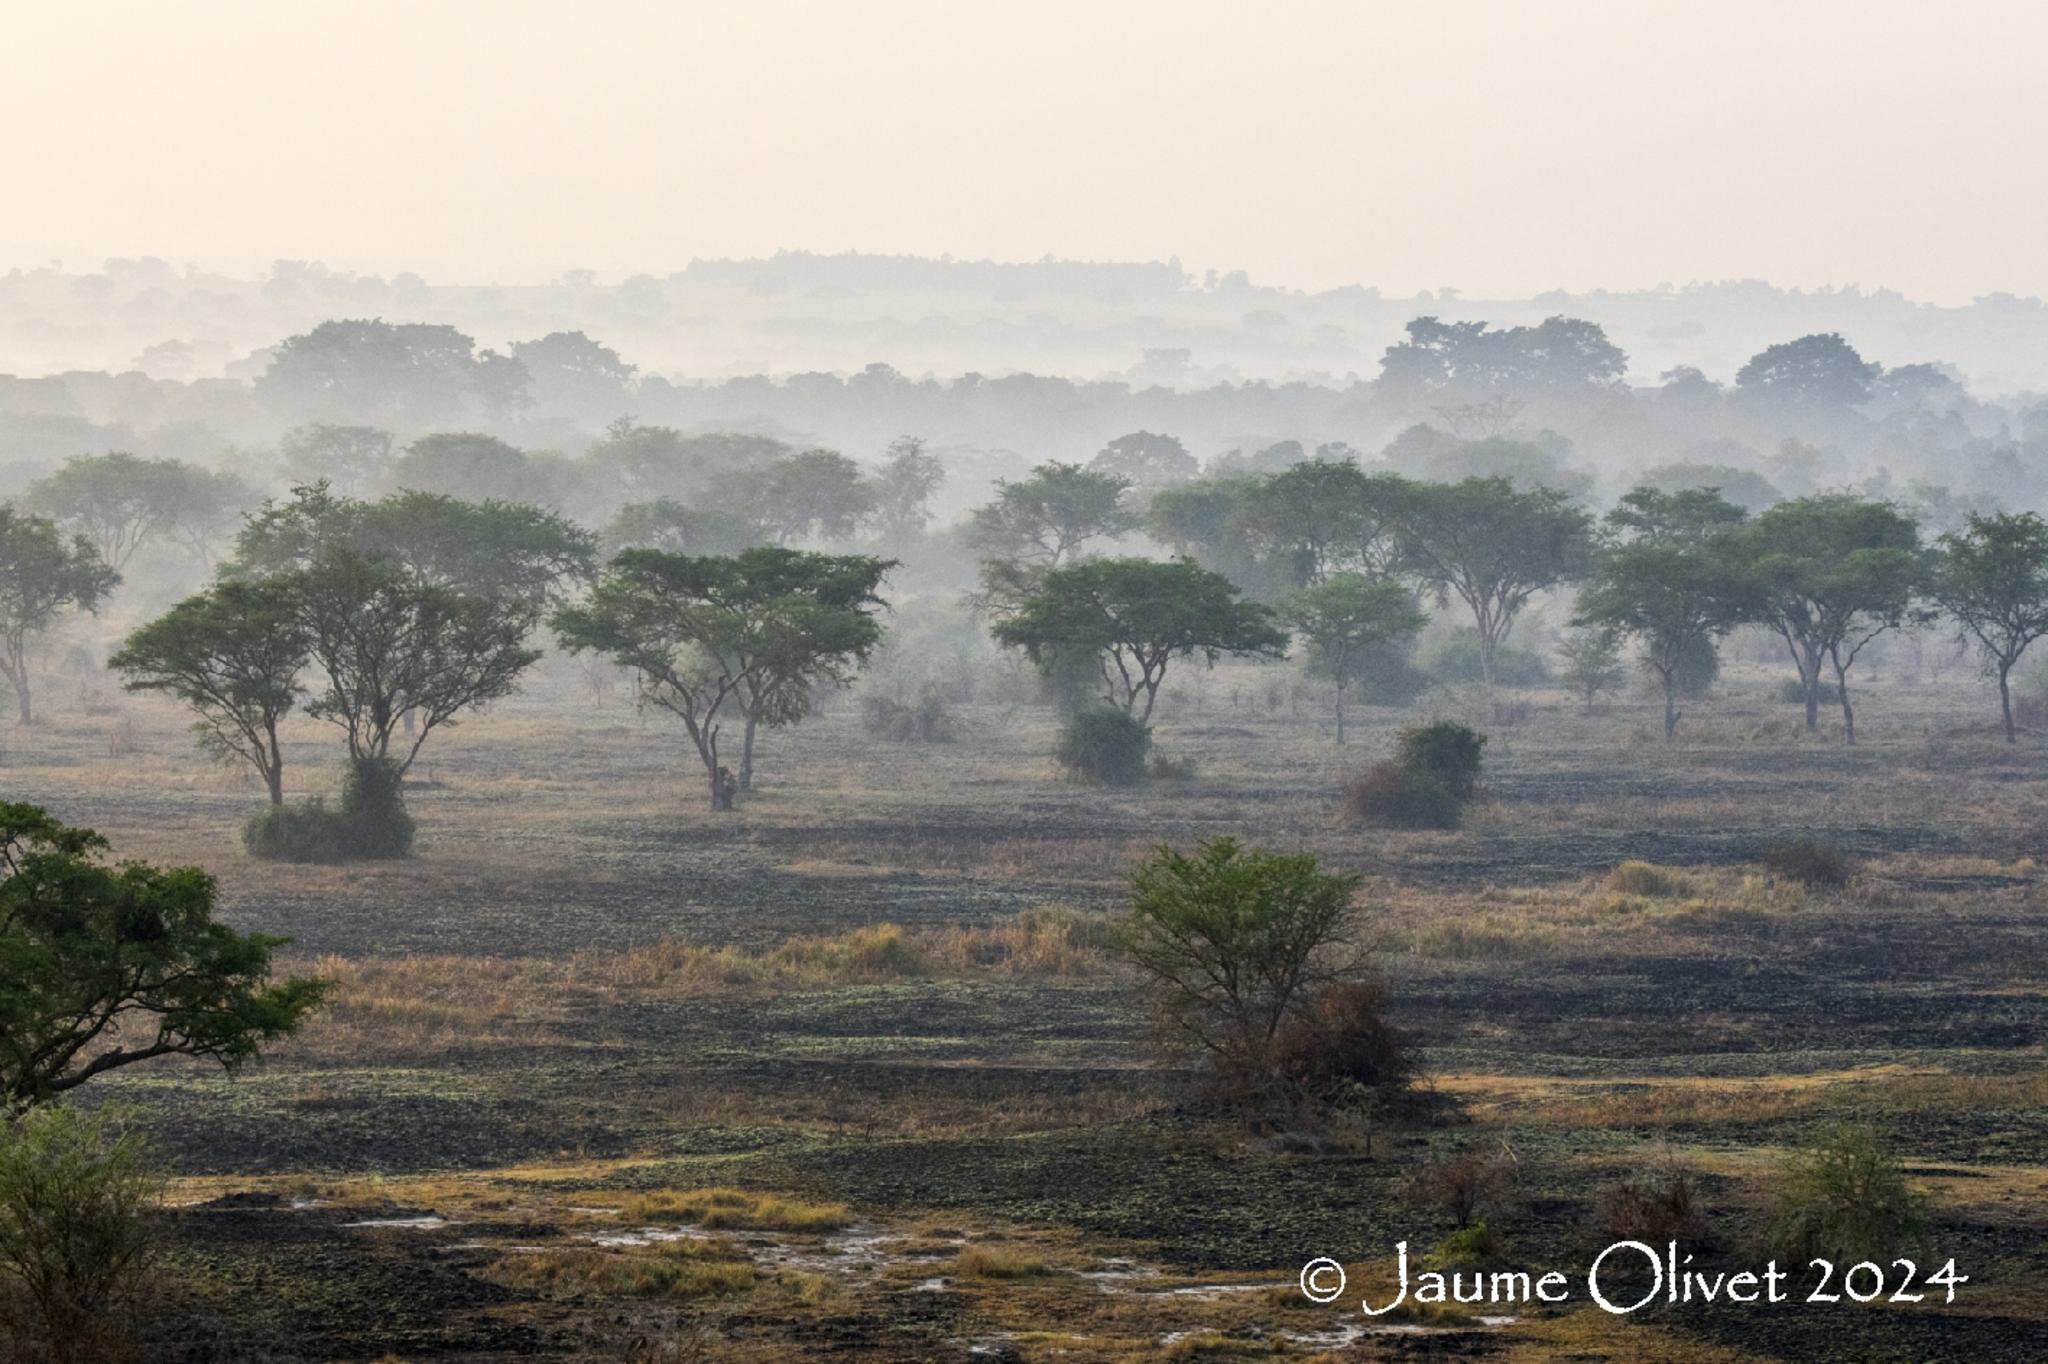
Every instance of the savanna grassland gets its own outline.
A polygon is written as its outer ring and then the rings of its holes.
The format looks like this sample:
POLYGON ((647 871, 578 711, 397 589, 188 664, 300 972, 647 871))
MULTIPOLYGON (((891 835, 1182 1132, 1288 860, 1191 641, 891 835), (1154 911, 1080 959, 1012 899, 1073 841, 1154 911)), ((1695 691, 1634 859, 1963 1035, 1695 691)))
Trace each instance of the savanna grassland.
MULTIPOLYGON (((1194 774, 1118 792, 1058 780, 1047 710, 966 705, 955 743, 881 743, 849 701, 763 741, 755 791, 736 813, 710 813, 682 734, 559 667, 522 695, 435 737, 408 783, 418 852, 404 862, 309 867, 249 860, 236 833, 261 793, 204 761, 169 704, 52 697, 38 726, 10 731, 0 786, 107 835, 122 855, 213 870, 230 923, 292 938, 288 965, 336 980, 333 1005, 259 1066, 233 1076, 173 1062, 96 1082, 96 1100, 132 1103, 175 1172, 160 1332, 216 1360, 1156 1359, 2019 1360, 2048 1355, 2048 966, 2044 741, 1998 742, 1981 684, 1866 687, 1855 746, 1804 733, 1773 672, 1733 670, 1666 746, 1655 704, 1634 697, 1592 709, 1540 692, 1509 723, 1483 722, 1474 697, 1359 710, 1341 749, 1321 708, 1268 688, 1277 670, 1227 665, 1162 705, 1157 742, 1194 774), (1152 846, 1226 833, 1364 875, 1360 908, 1399 1021, 1422 1047, 1425 1103, 1311 1155, 1217 1115, 1149 1048, 1145 1021, 1105 941, 1130 866, 1152 846), (1407 1192, 1415 1169, 1454 1150, 1485 1152, 1511 1172, 1488 1217, 1508 1264, 1574 1276, 1612 1238, 1596 1209, 1616 1178, 1676 1161, 1693 1170, 1706 1216, 1705 1263, 1751 1266, 1781 1154, 1845 1118, 1878 1126, 1935 1208, 1929 1248, 1970 1278, 1954 1304, 1650 1308, 1622 1320, 1587 1304, 1394 1314, 1365 1326, 1354 1299, 1317 1307, 1292 1286, 1310 1256, 1345 1260, 1356 1288, 1384 1296, 1394 1242, 1436 1245, 1453 1219, 1407 1192), (1487 729, 1485 798, 1457 833, 1395 833, 1341 823, 1336 793, 1404 725, 1440 714, 1487 729), (1765 845, 1790 831, 1833 839, 1856 861, 1846 887, 1808 888, 1760 867, 1765 845)), ((295 796, 332 783, 333 731, 295 719, 289 754, 295 796)))

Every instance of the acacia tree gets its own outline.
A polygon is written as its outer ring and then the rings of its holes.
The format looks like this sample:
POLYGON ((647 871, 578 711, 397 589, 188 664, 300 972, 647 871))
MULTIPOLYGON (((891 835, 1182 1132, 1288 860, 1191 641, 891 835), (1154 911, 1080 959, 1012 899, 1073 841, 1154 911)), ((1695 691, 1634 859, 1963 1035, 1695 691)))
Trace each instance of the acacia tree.
POLYGON ((108 565, 121 572, 141 546, 164 538, 176 541, 203 562, 210 563, 220 542, 228 536, 239 512, 256 499, 247 485, 231 473, 212 471, 172 459, 142 459, 124 452, 72 458, 58 471, 30 486, 25 504, 91 541, 108 565))
POLYGON ((0 1107, 41 1104, 115 1068, 171 1054, 208 1058, 231 1070, 257 1056, 264 1044, 292 1034, 326 995, 326 983, 298 976, 273 985, 269 978, 272 951, 287 940, 239 932, 214 920, 215 881, 196 867, 161 869, 131 862, 111 868, 98 858, 107 842, 91 830, 66 827, 33 805, 0 803, 0 1107))
POLYGON ((922 534, 930 522, 930 500, 943 485, 947 474, 940 460, 926 451, 923 439, 905 434, 889 445, 886 459, 868 480, 869 498, 883 544, 899 545, 922 534))
POLYGON ((1658 676, 1663 694, 1665 739, 1674 737, 1679 717, 1676 705, 1682 667, 1693 649, 1711 642, 1743 617, 1748 575, 1729 542, 1727 528, 1741 522, 1745 513, 1710 489, 1688 489, 1675 494, 1642 487, 1629 492, 1606 520, 1617 538, 1595 557, 1589 581, 1579 595, 1576 623, 1635 637, 1643 646, 1645 664, 1658 676))
POLYGON ((789 722, 802 714, 786 691, 805 679, 843 682, 881 639, 871 611, 885 604, 874 592, 890 563, 862 556, 830 556, 776 547, 757 547, 729 557, 695 557, 642 549, 622 552, 602 574, 585 600, 556 610, 551 621, 564 649, 602 653, 639 673, 642 703, 668 710, 683 721, 704 766, 713 810, 732 809, 738 784, 720 763, 719 739, 728 705, 762 723, 789 722))
POLYGON ((1041 668, 1066 657, 1094 657, 1105 687, 1105 701, 1144 722, 1149 719, 1170 661, 1200 654, 1212 665, 1223 653, 1283 657, 1288 638, 1272 624, 1272 612, 1261 604, 1240 599, 1239 589, 1225 578, 1190 562, 1118 558, 1093 560, 1047 572, 1014 614, 994 624, 993 635, 1002 646, 1022 648, 1041 668))
POLYGON ((1465 602, 1476 622, 1482 681, 1491 690, 1495 650, 1508 638, 1519 613, 1533 595, 1582 574, 1591 554, 1590 516, 1561 492, 1543 487, 1522 493, 1502 478, 1470 478, 1454 484, 1412 484, 1400 520, 1404 564, 1435 591, 1440 603, 1454 596, 1465 602))
POLYGON ((714 491, 718 499, 765 528, 773 542, 784 545, 804 539, 843 541, 852 537, 873 510, 874 491, 854 461, 834 450, 812 449, 780 456, 762 468, 735 469, 718 477, 714 491))
POLYGON ((1313 663, 1333 681, 1337 743, 1345 742, 1344 693, 1357 664, 1374 649, 1411 640, 1427 621, 1409 589, 1388 580, 1372 580, 1356 573, 1340 573, 1292 593, 1278 604, 1279 620, 1309 643, 1313 663))
POLYGON ((1050 462, 1035 467, 1028 478, 1015 482, 998 480, 996 499, 974 511, 968 528, 970 542, 985 560, 1014 562, 1038 568, 1057 568, 1071 562, 1088 542, 1124 535, 1138 527, 1142 519, 1123 503, 1131 482, 1120 475, 1090 470, 1073 464, 1050 462))
POLYGON ((882 579, 895 562, 863 556, 839 556, 783 551, 758 554, 748 582, 766 622, 754 654, 755 665, 744 674, 736 699, 745 720, 738 783, 741 791, 751 791, 757 730, 762 726, 777 728, 797 723, 810 714, 819 686, 850 686, 856 668, 866 663, 883 634, 871 611, 885 605, 877 593, 882 579))
POLYGON ((264 780, 272 806, 282 806, 284 758, 277 729, 304 692, 299 677, 310 661, 311 639, 292 580, 281 577, 245 582, 227 580, 177 604, 166 614, 134 631, 107 664, 122 675, 128 691, 156 690, 175 696, 199 714, 195 729, 202 747, 221 759, 247 761, 264 780))
POLYGON ((1799 672, 1809 732, 1817 728, 1821 668, 1829 665, 1835 674, 1848 744, 1854 744, 1854 714, 1846 677, 1860 651, 1874 638, 1907 622, 1914 593, 1925 577, 1916 522, 1888 503, 1868 501, 1849 494, 1824 494, 1779 503, 1754 517, 1729 538, 1729 548, 1744 566, 1745 618, 1768 626, 1784 640, 1799 672))
POLYGON ((1232 526, 1282 563, 1296 585, 1322 582, 1330 573, 1349 570, 1384 577, 1395 565, 1398 529, 1414 485, 1393 474, 1367 475, 1352 462, 1316 460, 1301 463, 1257 482, 1245 492, 1232 526))
POLYGON ((2048 524, 2036 513, 1968 515, 1964 529, 1941 536, 1932 581, 1934 599, 1977 640, 1988 668, 1998 680, 2004 733, 2008 744, 2017 743, 2008 677, 2032 642, 2048 632, 2048 524))
POLYGON ((512 693, 519 675, 541 655, 525 644, 535 622, 532 604, 509 591, 487 596, 420 582, 391 561, 338 546, 323 551, 295 580, 292 593, 312 657, 326 683, 308 702, 306 712, 343 730, 352 764, 389 765, 394 778, 408 770, 431 733, 463 712, 512 693), (394 732, 404 722, 410 740, 394 743, 394 732))
POLYGON ((120 581, 120 574, 106 564, 92 544, 81 535, 66 543, 53 521, 0 505, 0 677, 14 690, 20 722, 31 723, 33 714, 29 648, 67 608, 94 611, 120 581))

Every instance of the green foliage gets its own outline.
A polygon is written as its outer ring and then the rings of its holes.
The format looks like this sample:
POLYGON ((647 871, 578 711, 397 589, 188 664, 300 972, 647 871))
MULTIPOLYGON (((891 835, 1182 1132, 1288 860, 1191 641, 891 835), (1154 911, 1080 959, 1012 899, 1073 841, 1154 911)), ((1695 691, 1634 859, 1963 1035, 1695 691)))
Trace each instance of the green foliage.
POLYGON ((1825 1133, 1812 1145, 1788 1157, 1780 1173, 1776 1203, 1766 1233, 1772 1250, 1800 1260, 1822 1255, 1840 1262, 1868 1259, 1880 1260, 1912 1247, 1929 1225, 1928 1201, 1908 1187, 1901 1166, 1879 1134, 1866 1126, 1842 1126, 1825 1133))
POLYGON ((1122 476, 1055 461, 1035 467, 1028 478, 1015 482, 999 480, 996 500, 975 510, 968 528, 968 542, 984 559, 1023 562, 1055 568, 1072 560, 1086 544, 1098 539, 1114 538, 1138 528, 1142 518, 1124 505, 1123 497, 1131 482, 1122 476))
POLYGON ((1281 622, 1308 643, 1312 666, 1335 683, 1339 734, 1342 739, 1342 700, 1345 687, 1353 680, 1362 660, 1374 649, 1404 649, 1426 622, 1409 589, 1390 581, 1369 579, 1357 573, 1343 572, 1297 590, 1281 600, 1277 613, 1281 622))
POLYGON ((142 1137, 117 1110, 88 1111, 53 1104, 0 1123, 0 1325, 14 1348, 10 1357, 59 1364, 98 1364, 124 1355, 149 1285, 153 1245, 153 1222, 164 1184, 142 1137))
POLYGON ((1151 742, 1150 728, 1121 709, 1100 707, 1079 711, 1065 725, 1055 756, 1061 767, 1076 778, 1112 786, 1133 786, 1145 778, 1151 742))
POLYGON ((1433 1269, 1445 1272, 1481 1270, 1496 1261, 1501 1251, 1500 1239, 1487 1222, 1481 1221, 1454 1231, 1442 1239, 1429 1253, 1426 1263, 1433 1269))
POLYGON ((1720 675, 1720 653, 1714 638, 1702 635, 1691 640, 1679 650, 1673 673, 1674 688, 1678 695, 1688 698, 1700 698, 1710 694, 1720 675))
POLYGON ((346 768, 339 804, 332 808, 320 797, 295 806, 275 806, 251 817, 243 828, 245 850, 258 859, 302 863, 331 863, 402 858, 410 854, 416 827, 402 799, 402 774, 389 759, 365 758, 351 761, 346 768))
MULTIPOLYGON (((1451 633, 1426 657, 1424 665, 1430 676, 1445 683, 1480 683, 1486 681, 1486 665, 1482 656, 1483 642, 1474 627, 1464 627, 1451 633)), ((1541 687, 1551 682, 1550 668, 1540 654, 1505 644, 1495 647, 1492 658, 1492 681, 1497 685, 1510 688, 1541 687)))
POLYGON ((2033 513, 1967 516, 1965 529, 1941 536, 1932 586, 1934 596, 1977 642, 2000 687, 2004 727, 2009 743, 2016 740, 2008 677, 2032 642, 2048 632, 2048 523, 2033 513))
POLYGON ((248 762, 265 779, 273 804, 282 804, 283 755, 277 728, 303 693, 298 678, 310 659, 311 636, 300 615, 293 581, 283 576, 251 581, 222 581, 133 632, 107 665, 123 675, 128 691, 157 690, 176 697, 197 713, 201 745, 217 755, 248 762))
POLYGON ((1621 637, 1616 629, 1580 626, 1567 632, 1558 646, 1562 665, 1559 680, 1590 709, 1600 693, 1618 688, 1627 675, 1621 664, 1621 637))
POLYGON ((15 691, 20 719, 26 724, 32 717, 30 665, 31 646, 67 608, 94 611, 121 580, 119 574, 107 565, 93 545, 82 536, 65 541, 54 522, 0 505, 0 679, 15 691))
POLYGON ((1397 738, 1396 759, 1403 767, 1429 776, 1441 782, 1461 801, 1472 799, 1476 794, 1486 738, 1463 725, 1445 721, 1404 730, 1397 738))
POLYGON ((292 1034, 325 994, 325 984, 305 977, 269 984, 271 953, 284 939, 238 932, 214 920, 215 883, 197 867, 160 869, 136 862, 109 868, 98 857, 106 842, 91 830, 65 827, 32 805, 0 804, 0 1059, 0 1099, 17 1104, 39 1104, 113 1068, 169 1054, 208 1057, 231 1069, 256 1056, 264 1043, 292 1034))
POLYGON ((1120 558, 1094 560, 1044 573, 1016 611, 993 626, 993 637, 1005 647, 1018 647, 1043 668, 1048 659, 1076 655, 1098 658, 1107 703, 1148 720, 1170 661, 1199 655, 1211 664, 1224 654, 1281 656, 1288 641, 1264 605, 1240 599, 1239 590, 1226 579, 1191 562, 1120 558))
POLYGON ((1854 871, 1854 863, 1847 851, 1834 841, 1811 835, 1801 835, 1772 841, 1764 849, 1760 860, 1766 869, 1783 878, 1814 888, 1839 888, 1847 885, 1854 871))
POLYGON ((1564 493, 1550 487, 1521 491, 1502 478, 1471 478, 1455 484, 1416 484, 1401 513, 1401 545, 1404 564, 1442 600, 1461 599, 1472 612, 1484 681, 1492 682, 1494 660, 1519 614, 1532 595, 1584 574, 1592 556, 1591 517, 1564 493))
POLYGON ((1165 1039, 1207 1058, 1222 1095, 1253 1112, 1294 1105, 1300 1100, 1281 1065, 1281 1037, 1291 1025, 1313 1026, 1319 989, 1358 977, 1360 964, 1347 940, 1358 877, 1321 872, 1313 856, 1247 849, 1228 837, 1201 842, 1190 854, 1163 845, 1132 874, 1131 913, 1118 929, 1117 944, 1136 970, 1139 986, 1165 1039))
POLYGON ((599 652, 642 675, 642 700, 682 719, 704 766, 714 809, 730 808, 733 793, 720 775, 719 720, 729 706, 762 725, 793 724, 808 713, 818 687, 847 685, 881 641, 878 587, 893 562, 866 556, 835 556, 764 545, 727 557, 695 557, 636 548, 617 555, 584 602, 557 610, 551 623, 566 650, 599 652))
POLYGON ((237 513, 255 500, 253 492, 237 478, 172 459, 143 459, 121 451, 102 455, 73 457, 58 471, 30 487, 24 504, 91 542, 104 562, 117 572, 124 571, 135 552, 151 541, 176 539, 209 563, 214 545, 232 528, 237 513))

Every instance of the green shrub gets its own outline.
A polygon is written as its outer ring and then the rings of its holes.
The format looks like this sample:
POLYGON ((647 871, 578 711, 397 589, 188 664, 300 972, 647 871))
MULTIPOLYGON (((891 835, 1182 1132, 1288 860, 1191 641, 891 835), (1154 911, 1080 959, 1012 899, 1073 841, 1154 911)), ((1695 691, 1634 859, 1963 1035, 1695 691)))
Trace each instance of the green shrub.
POLYGON ((1500 1253, 1499 1238, 1484 1221, 1453 1232, 1440 1241, 1427 1257, 1429 1266, 1441 1271, 1455 1271, 1481 1269, 1494 1262, 1500 1253))
POLYGON ((1830 1130, 1808 1148, 1789 1156, 1781 1173, 1776 1204, 1767 1232, 1771 1248, 1801 1260, 1821 1255, 1839 1260, 1881 1259, 1910 1246, 1928 1227, 1927 1201, 1907 1187, 1902 1168, 1879 1135, 1869 1127, 1845 1126, 1830 1130))
POLYGON ((1130 786, 1144 779, 1151 740, 1149 728, 1119 709, 1097 708, 1078 713, 1066 724, 1056 755, 1058 762, 1071 776, 1112 786, 1130 786))
POLYGON ((1393 762, 1382 762, 1372 765, 1347 785, 1342 803, 1345 815, 1355 821, 1387 828, 1455 830, 1462 821, 1463 803, 1451 788, 1438 778, 1393 762))
POLYGON ((1674 674, 1675 687, 1679 695, 1691 699, 1703 698, 1711 692, 1720 674, 1720 659, 1717 645, 1711 637, 1701 635, 1693 638, 1680 649, 1674 674))
MULTIPOLYGON (((1470 626, 1458 630, 1430 655, 1426 665, 1428 673, 1441 682, 1476 683, 1483 681, 1477 630, 1470 626)), ((1511 688, 1535 687, 1547 684, 1551 676, 1548 664, 1540 654, 1503 644, 1495 649, 1493 657, 1493 680, 1495 685, 1511 688)))
POLYGON ((1412 641, 1376 643, 1366 648, 1352 670, 1353 685, 1366 704, 1380 706, 1399 706, 1407 704, 1437 683, 1437 679, 1415 666, 1412 660, 1412 641))
POLYGON ((163 1188, 142 1138, 116 1110, 82 1111, 52 1104, 0 1122, 0 1325, 23 1359, 62 1364, 93 1364, 126 1355, 147 1278, 152 1246, 152 1218, 163 1188))
POLYGON ((1476 794, 1486 738, 1465 726, 1446 721, 1404 730, 1397 739, 1396 760, 1403 768, 1429 776, 1442 783, 1461 801, 1472 799, 1476 794))
POLYGON ((307 863, 321 863, 398 858, 410 854, 416 826, 403 804, 400 778, 395 763, 373 759, 350 764, 338 807, 330 807, 320 797, 296 806, 270 807, 251 817, 242 830, 246 851, 258 859, 307 863))
POLYGON ((914 702, 906 703, 879 694, 862 697, 863 730, 870 736, 895 742, 951 742, 958 736, 958 727, 948 702, 935 686, 927 684, 914 702))
POLYGON ((1766 869, 1782 878, 1815 888, 1838 888, 1847 885, 1853 871, 1853 863, 1848 853, 1833 841, 1814 836, 1802 835, 1773 841, 1764 848, 1761 860, 1766 869))
POLYGON ((387 759, 372 758, 351 763, 345 778, 340 803, 341 813, 352 821, 350 855, 366 859, 401 858, 411 853, 416 828, 403 803, 402 776, 398 765, 387 759))

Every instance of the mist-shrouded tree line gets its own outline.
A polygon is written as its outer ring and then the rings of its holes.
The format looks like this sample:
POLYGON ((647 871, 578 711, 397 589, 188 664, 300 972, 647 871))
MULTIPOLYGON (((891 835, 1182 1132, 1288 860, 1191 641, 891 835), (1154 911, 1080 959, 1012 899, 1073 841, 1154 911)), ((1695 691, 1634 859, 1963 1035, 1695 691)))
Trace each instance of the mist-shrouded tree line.
MULTIPOLYGON (((1624 356, 1595 325, 1566 318, 1502 329, 1421 318, 1352 397, 1360 424, 1416 414, 1372 455, 1345 439, 1284 439, 1197 455, 1175 434, 1139 426, 1072 460, 1014 461, 960 503, 960 450, 901 435, 863 459, 775 434, 684 430, 620 415, 575 453, 530 448, 480 428, 399 434, 407 420, 516 421, 537 390, 637 398, 633 367, 590 338, 565 333, 493 354, 448 328, 334 323, 283 346, 252 391, 313 421, 290 428, 268 466, 242 459, 238 471, 118 452, 72 457, 0 508, 0 673, 29 721, 38 656, 71 616, 152 591, 160 608, 110 658, 126 685, 183 701, 206 750, 258 776, 276 813, 264 836, 339 856, 353 840, 388 853, 410 847, 403 779, 433 735, 510 693, 551 642, 632 673, 641 704, 672 714, 692 740, 713 808, 728 809, 754 786, 761 732, 802 722, 831 690, 848 686, 886 640, 891 597, 959 598, 1071 708, 1108 707, 1146 728, 1170 668, 1295 652, 1329 690, 1340 739, 1346 694, 1377 699, 1374 678, 1400 666, 1433 611, 1464 622, 1476 681, 1490 690, 1531 603, 1562 603, 1575 626, 1567 681, 1591 703, 1630 651, 1663 691, 1665 735, 1677 733, 1686 684, 1735 628, 1769 631, 1791 665, 1810 730, 1830 704, 1855 742, 1854 666, 1885 633, 1944 620, 1975 646, 1999 684, 2006 737, 2016 738, 2010 679, 2048 623, 2048 537, 2017 474, 1993 497, 1875 476, 1848 482, 1847 439, 1890 451, 1933 440, 1948 466, 1998 481, 2048 429, 2048 412, 1988 407, 1932 367, 1882 370, 1835 335, 1805 337, 1759 352, 1726 389, 1689 372, 1630 389, 1624 356), (1654 447, 1659 424, 1785 432, 1770 457, 1721 434, 1621 485, 1541 420, 1630 426, 1654 447), (335 726, 348 776, 329 825, 287 809, 283 728, 296 712, 335 726)), ((879 370, 763 388, 835 393, 894 413, 905 390, 958 396, 983 384, 911 382, 879 370)))

